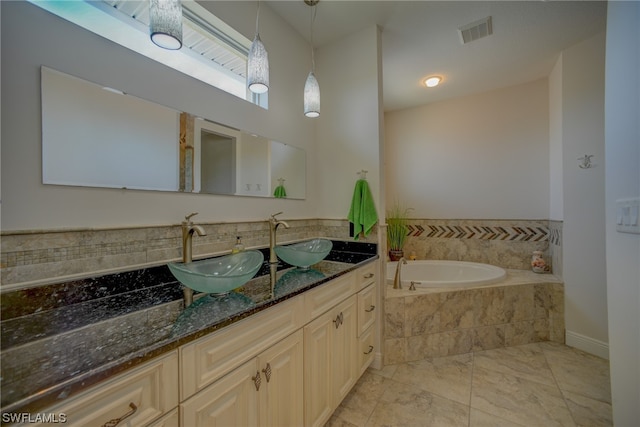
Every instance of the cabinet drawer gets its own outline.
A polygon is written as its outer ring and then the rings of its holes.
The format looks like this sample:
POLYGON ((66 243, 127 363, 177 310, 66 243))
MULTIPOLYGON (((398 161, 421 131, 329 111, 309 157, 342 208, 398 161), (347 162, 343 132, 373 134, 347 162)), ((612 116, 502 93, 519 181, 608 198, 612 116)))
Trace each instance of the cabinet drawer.
POLYGON ((89 426, 102 426, 109 421, 121 418, 128 413, 133 413, 117 425, 121 427, 130 427, 147 425, 178 405, 178 395, 177 391, 178 377, 178 359, 177 350, 167 355, 121 374, 56 407, 50 408, 47 413, 66 414, 66 425, 82 427, 89 426), (135 411, 131 405, 135 405, 135 411))
POLYGON ((303 298, 299 296, 278 304, 273 307, 258 313, 193 342, 181 347, 181 402, 251 358, 277 341, 292 333, 303 325, 303 311, 304 305, 303 298))
POLYGON ((372 262, 356 270, 357 289, 360 290, 377 280, 378 272, 377 267, 379 262, 372 262))
POLYGON ((304 294, 306 323, 321 315, 349 296, 356 292, 356 282, 354 272, 352 272, 340 277, 309 291, 304 294))
POLYGON ((359 349, 358 353, 359 361, 359 376, 363 373, 373 361, 375 352, 375 328, 371 327, 362 334, 359 339, 359 349))
POLYGON ((371 284, 366 288, 362 290, 357 294, 358 306, 358 336, 360 336, 363 332, 374 324, 376 317, 376 288, 375 284, 371 284))

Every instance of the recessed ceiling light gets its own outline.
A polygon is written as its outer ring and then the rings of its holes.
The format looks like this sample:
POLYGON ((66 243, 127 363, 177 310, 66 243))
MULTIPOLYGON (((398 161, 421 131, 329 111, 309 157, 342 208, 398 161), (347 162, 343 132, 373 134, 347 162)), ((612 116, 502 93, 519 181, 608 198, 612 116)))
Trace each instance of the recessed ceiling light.
POLYGON ((426 86, 429 87, 434 87, 438 85, 441 82, 442 78, 438 76, 431 76, 433 77, 429 77, 424 81, 426 86))

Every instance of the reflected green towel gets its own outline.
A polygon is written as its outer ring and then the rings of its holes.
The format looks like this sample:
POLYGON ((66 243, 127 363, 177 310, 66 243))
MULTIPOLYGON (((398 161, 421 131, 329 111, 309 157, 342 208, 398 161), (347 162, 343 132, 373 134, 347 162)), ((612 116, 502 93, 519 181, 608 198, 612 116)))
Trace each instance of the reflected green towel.
POLYGON ((353 224, 353 230, 354 238, 356 241, 362 232, 364 238, 370 233, 378 218, 373 198, 366 180, 361 179, 356 182, 351 206, 348 217, 349 221, 353 224))
POLYGON ((284 187, 285 186, 280 185, 275 189, 274 196, 276 198, 285 198, 286 196, 286 191, 284 187))

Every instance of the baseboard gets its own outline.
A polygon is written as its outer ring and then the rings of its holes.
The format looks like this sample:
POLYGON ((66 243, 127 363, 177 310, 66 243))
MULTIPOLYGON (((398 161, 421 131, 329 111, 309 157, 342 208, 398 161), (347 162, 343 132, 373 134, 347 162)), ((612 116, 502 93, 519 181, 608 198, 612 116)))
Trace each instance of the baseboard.
POLYGON ((382 353, 377 352, 379 353, 375 353, 373 360, 369 366, 375 369, 380 370, 384 367, 382 361, 383 361, 383 357, 382 353))
POLYGON ((579 349, 586 352, 608 360, 609 358, 609 344, 571 331, 565 331, 565 339, 566 345, 579 349))

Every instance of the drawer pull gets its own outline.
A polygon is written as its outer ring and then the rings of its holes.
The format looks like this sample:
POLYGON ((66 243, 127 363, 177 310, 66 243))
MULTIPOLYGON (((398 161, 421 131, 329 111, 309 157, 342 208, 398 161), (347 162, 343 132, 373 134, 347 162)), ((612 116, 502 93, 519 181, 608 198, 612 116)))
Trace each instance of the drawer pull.
POLYGON ((129 406, 132 410, 130 411, 119 418, 113 419, 105 423, 102 427, 115 427, 121 422, 127 418, 133 415, 137 412, 138 407, 132 402, 130 402, 129 406))
POLYGON ((365 311, 369 313, 370 312, 371 312, 375 309, 375 305, 371 305, 369 309, 365 309, 365 311))
POLYGON ((369 274, 365 274, 364 277, 365 279, 369 279, 374 277, 374 273, 367 273, 369 274))
POLYGON ((251 378, 253 381, 255 385, 256 389, 258 392, 261 384, 261 378, 259 370, 258 372, 257 370, 256 375, 251 378))
POLYGON ((364 352, 364 354, 370 354, 374 349, 374 347, 370 345, 368 351, 364 352))
POLYGON ((271 368, 269 363, 267 363, 265 368, 262 371, 265 375, 267 382, 268 383, 269 383, 272 372, 271 368))

